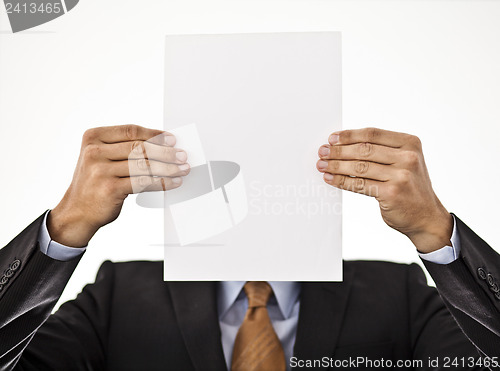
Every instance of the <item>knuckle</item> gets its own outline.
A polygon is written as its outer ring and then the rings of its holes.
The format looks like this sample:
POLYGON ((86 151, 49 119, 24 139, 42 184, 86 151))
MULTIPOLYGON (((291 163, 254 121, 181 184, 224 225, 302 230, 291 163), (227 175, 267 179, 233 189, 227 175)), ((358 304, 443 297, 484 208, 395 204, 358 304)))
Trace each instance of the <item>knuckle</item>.
POLYGON ((136 125, 126 125, 125 128, 125 132, 126 136, 130 142, 131 141, 136 140, 138 136, 139 127, 136 125))
POLYGON ((152 181, 150 177, 146 176, 139 176, 137 179, 137 181, 138 185, 142 187, 146 187, 152 184, 152 181))
POLYGON ((134 155, 142 155, 144 154, 144 150, 143 143, 142 141, 133 141, 132 144, 131 153, 134 155))
POLYGON ((106 172, 104 168, 101 164, 97 164, 93 166, 92 166, 89 173, 90 173, 91 178, 95 179, 99 179, 103 178, 106 174, 106 172))
POLYGON ((329 164, 329 168, 333 171, 338 171, 340 167, 340 161, 330 161, 329 164))
POLYGON ((380 133, 378 129, 373 127, 368 127, 370 128, 366 128, 366 137, 368 142, 371 142, 378 138, 380 133))
POLYGON ((376 198, 379 198, 380 196, 380 188, 378 184, 370 184, 367 188, 367 194, 371 195, 376 198))
POLYGON ((355 190, 358 191, 363 191, 365 187, 365 179, 363 178, 355 178, 353 184, 355 190))
POLYGON ((365 161, 356 161, 354 165, 354 169, 357 174, 364 174, 368 171, 369 167, 369 163, 365 161))
POLYGON ((96 139, 96 131, 98 131, 94 128, 92 128, 86 130, 83 135, 82 140, 83 143, 89 143, 96 139))
POLYGON ((360 157, 369 157, 372 153, 373 149, 373 145, 370 143, 364 142, 366 143, 363 143, 359 144, 358 150, 360 157))
POLYGON ((84 158, 90 160, 95 160, 100 157, 101 149, 98 144, 89 144, 84 147, 83 152, 84 158))
POLYGON ((343 189, 345 186, 346 178, 348 178, 344 175, 340 175, 338 176, 337 177, 337 185, 338 187, 343 189))
POLYGON ((411 176, 412 174, 410 170, 406 169, 401 169, 399 172, 399 176, 398 178, 399 184, 403 185, 407 185, 411 180, 411 176))
POLYGON ((419 156, 416 152, 412 151, 408 151, 404 154, 404 158, 405 164, 408 168, 414 168, 418 165, 419 161, 419 156))
POLYGON ((416 136, 412 135, 411 134, 408 140, 411 145, 416 148, 421 148, 422 146, 422 144, 420 138, 416 136))
POLYGON ((149 166, 148 161, 145 159, 141 159, 137 160, 137 168, 140 170, 147 170, 149 166))

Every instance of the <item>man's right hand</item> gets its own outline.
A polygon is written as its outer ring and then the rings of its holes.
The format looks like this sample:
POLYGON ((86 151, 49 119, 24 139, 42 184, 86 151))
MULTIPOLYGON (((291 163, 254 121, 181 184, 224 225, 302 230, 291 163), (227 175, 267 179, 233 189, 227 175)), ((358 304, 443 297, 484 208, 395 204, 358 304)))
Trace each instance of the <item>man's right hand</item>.
POLYGON ((83 137, 81 151, 72 182, 60 203, 50 212, 47 223, 50 236, 53 240, 66 246, 77 247, 86 246, 91 238, 99 228, 115 220, 120 213, 125 198, 131 193, 147 191, 162 191, 179 187, 182 182, 181 176, 187 175, 190 169, 186 162, 187 156, 184 151, 174 148, 175 136, 165 132, 134 125, 103 127, 87 130, 83 137))

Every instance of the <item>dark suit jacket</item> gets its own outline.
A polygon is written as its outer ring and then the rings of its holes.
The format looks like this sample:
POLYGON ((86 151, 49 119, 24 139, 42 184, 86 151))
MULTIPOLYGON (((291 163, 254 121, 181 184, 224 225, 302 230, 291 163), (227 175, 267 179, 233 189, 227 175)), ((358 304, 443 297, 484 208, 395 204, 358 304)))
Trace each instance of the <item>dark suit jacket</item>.
POLYGON ((439 292, 448 308, 463 331, 474 344, 486 355, 491 358, 496 357, 500 360, 500 254, 494 250, 459 219, 455 216, 461 244, 461 256, 455 261, 446 265, 435 264, 424 260, 422 261, 434 280, 439 292))
MULTIPOLYGON (((54 315, 50 313, 79 259, 63 262, 49 258, 39 251, 37 236, 41 221, 40 217, 0 252, 0 270, 7 278, 0 292, 0 368, 27 370, 157 370, 225 370, 216 305, 216 282, 163 282, 161 262, 103 263, 94 284, 87 285, 75 300, 65 303, 54 315)), ((427 287, 423 272, 418 266, 380 262, 357 261, 344 263, 344 283, 302 283, 299 319, 294 354, 299 360, 318 360, 325 356, 340 359, 367 357, 372 360, 423 360, 423 369, 428 369, 428 359, 438 358, 442 367, 446 357, 478 357, 478 353, 459 329, 434 288, 427 287)), ((470 337, 487 355, 489 344, 485 344, 481 334, 498 330, 493 315, 499 316, 489 291, 482 290, 484 283, 480 278, 470 290, 479 301, 473 305, 460 296, 459 302, 468 312, 456 306, 453 295, 446 299, 465 331, 473 327, 470 337), (474 308, 482 314, 469 314, 474 308), (495 328, 487 330, 490 323, 495 328)), ((469 240, 475 242, 472 231, 460 224, 465 251, 469 240)), ((442 282, 449 287, 463 283, 460 279, 445 280, 453 276, 448 272, 442 282)), ((487 341, 498 342, 498 338, 487 335, 487 341)), ((492 273, 494 266, 484 266, 492 273)), ((471 282, 476 278, 469 272, 471 282)))

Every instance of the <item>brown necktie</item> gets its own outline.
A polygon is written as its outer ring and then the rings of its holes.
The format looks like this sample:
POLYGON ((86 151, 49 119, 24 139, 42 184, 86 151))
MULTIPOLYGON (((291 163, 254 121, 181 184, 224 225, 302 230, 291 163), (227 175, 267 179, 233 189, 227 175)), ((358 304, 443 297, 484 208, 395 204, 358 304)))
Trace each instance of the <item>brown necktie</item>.
POLYGON ((233 350, 231 371, 284 371, 286 368, 285 357, 281 343, 274 330, 266 308, 267 302, 272 292, 271 286, 266 282, 249 281, 244 285, 244 290, 248 298, 248 309, 236 337, 233 350))

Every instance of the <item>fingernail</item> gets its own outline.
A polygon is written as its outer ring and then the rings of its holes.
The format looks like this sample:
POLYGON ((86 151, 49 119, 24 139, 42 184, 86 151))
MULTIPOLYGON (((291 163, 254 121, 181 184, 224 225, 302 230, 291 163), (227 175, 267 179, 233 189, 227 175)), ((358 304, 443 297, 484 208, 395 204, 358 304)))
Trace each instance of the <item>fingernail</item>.
POLYGON ((322 170, 327 168, 328 164, 326 161, 319 161, 318 164, 318 168, 322 170))
POLYGON ((334 177, 333 175, 329 173, 325 173, 324 176, 325 181, 329 181, 328 182, 332 181, 334 177))
POLYGON ((175 177, 173 178, 172 179, 172 183, 176 184, 180 184, 182 181, 181 177, 175 177))
POLYGON ((168 146, 174 146, 176 142, 176 140, 174 136, 172 135, 167 135, 165 136, 164 137, 164 143, 168 146))
POLYGON ((184 171, 189 169, 190 167, 190 165, 188 164, 184 164, 182 165, 181 165, 178 167, 180 171, 184 171))
POLYGON ((187 153, 183 151, 177 151, 176 156, 177 160, 180 162, 185 162, 187 159, 187 153))
POLYGON ((330 135, 329 139, 329 143, 333 145, 334 144, 338 143, 339 139, 339 134, 333 134, 331 135, 330 135))
POLYGON ((321 157, 325 157, 329 155, 330 151, 330 149, 326 146, 321 146, 319 150, 319 154, 321 157))

